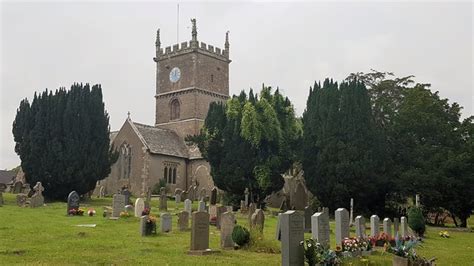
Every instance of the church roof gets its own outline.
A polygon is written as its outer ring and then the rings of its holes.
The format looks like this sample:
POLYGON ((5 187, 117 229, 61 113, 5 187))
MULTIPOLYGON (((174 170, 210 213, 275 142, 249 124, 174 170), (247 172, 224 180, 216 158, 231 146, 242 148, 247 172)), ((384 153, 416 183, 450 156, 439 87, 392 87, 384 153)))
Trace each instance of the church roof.
POLYGON ((189 158, 188 149, 183 139, 178 136, 174 131, 153 126, 133 122, 133 124, 138 131, 146 145, 149 149, 151 153, 169 155, 184 158, 189 158))
POLYGON ((9 184, 7 183, 12 183, 16 176, 16 173, 14 171, 0 170, 0 183, 9 184))

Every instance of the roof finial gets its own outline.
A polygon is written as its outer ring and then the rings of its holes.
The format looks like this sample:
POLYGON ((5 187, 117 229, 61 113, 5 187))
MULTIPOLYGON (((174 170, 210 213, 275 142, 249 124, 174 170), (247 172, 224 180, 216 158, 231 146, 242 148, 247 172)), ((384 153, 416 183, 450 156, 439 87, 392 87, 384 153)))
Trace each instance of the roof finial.
POLYGON ((156 40, 155 44, 158 49, 159 49, 161 45, 160 38, 160 29, 158 29, 157 32, 156 40))
POLYGON ((229 31, 226 32, 225 45, 225 49, 228 50, 229 48, 229 31))
POLYGON ((130 120, 130 114, 131 114, 129 110, 127 113, 127 119, 130 120))
POLYGON ((196 18, 192 18, 191 20, 192 24, 192 41, 197 41, 197 31, 196 22, 196 18))

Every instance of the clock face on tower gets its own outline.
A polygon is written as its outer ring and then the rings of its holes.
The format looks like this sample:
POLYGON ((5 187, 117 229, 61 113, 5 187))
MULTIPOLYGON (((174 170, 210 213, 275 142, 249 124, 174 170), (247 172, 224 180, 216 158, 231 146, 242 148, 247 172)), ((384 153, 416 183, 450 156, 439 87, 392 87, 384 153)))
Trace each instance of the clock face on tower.
POLYGON ((181 74, 180 69, 178 67, 174 67, 170 72, 169 77, 170 81, 173 83, 177 82, 180 78, 181 74))

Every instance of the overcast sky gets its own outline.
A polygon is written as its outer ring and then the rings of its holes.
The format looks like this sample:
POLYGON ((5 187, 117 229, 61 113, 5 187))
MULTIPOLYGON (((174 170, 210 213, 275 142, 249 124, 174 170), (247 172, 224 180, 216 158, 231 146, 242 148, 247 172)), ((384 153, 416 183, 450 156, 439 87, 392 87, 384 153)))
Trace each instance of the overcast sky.
MULTIPOLYGON (((235 94, 253 88, 259 90, 263 84, 280 88, 292 101, 299 116, 304 111, 309 88, 315 81, 330 77, 340 81, 352 72, 376 70, 395 72, 398 76, 415 75, 418 82, 431 83, 432 89, 440 92, 441 97, 460 103, 464 107, 463 116, 473 115, 473 6, 471 2, 455 3, 406 2, 392 3, 341 3, 251 3, 193 3, 180 3, 179 42, 191 39, 190 18, 197 17, 198 40, 223 48, 226 30, 230 30, 230 93, 235 94)), ((0 169, 11 168, 19 164, 19 158, 15 153, 11 128, 19 102, 26 97, 31 99, 35 91, 68 87, 74 82, 101 84, 112 130, 120 129, 130 110, 132 120, 148 124, 154 124, 155 65, 153 61, 156 29, 160 27, 162 47, 177 43, 177 2, 127 2, 25 3, 1 2, 1 44, 0 169)))

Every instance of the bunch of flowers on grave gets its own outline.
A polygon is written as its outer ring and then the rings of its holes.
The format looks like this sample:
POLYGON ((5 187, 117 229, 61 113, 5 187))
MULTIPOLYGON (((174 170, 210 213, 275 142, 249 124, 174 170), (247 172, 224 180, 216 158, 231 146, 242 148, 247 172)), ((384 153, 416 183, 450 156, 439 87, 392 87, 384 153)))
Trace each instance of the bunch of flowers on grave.
POLYGON ((402 240, 397 238, 395 241, 395 245, 393 246, 392 246, 388 244, 387 247, 386 251, 395 255, 403 258, 407 258, 411 261, 413 261, 418 257, 416 253, 415 248, 418 244, 418 242, 413 240, 405 241, 402 240))
POLYGON ((124 211, 120 212, 120 217, 125 218, 127 218, 131 216, 128 212, 124 211))
POLYGON ((88 213, 89 216, 94 216, 96 213, 97 212, 93 209, 88 209, 87 213, 88 213))
POLYGON ((145 234, 147 235, 156 234, 156 217, 155 217, 151 215, 147 217, 145 228, 145 234))
POLYGON ((358 238, 359 243, 361 247, 361 251, 371 251, 373 247, 370 240, 367 238, 358 238))
POLYGON ((309 266, 320 265, 340 265, 342 262, 342 258, 338 255, 342 252, 337 252, 333 250, 324 247, 324 246, 312 239, 307 239, 299 243, 303 246, 305 259, 309 266))
POLYGON ((363 247, 361 242, 359 238, 353 237, 347 238, 347 237, 343 239, 342 244, 342 251, 354 252, 363 251, 363 247))
POLYGON ((71 208, 73 209, 69 209, 68 214, 68 215, 73 216, 83 216, 84 212, 84 210, 80 208, 76 209, 77 208, 71 208))
POLYGON ((450 236, 448 232, 449 231, 440 231, 439 234, 440 237, 445 238, 449 238, 450 236))
POLYGON ((376 236, 371 236, 369 239, 373 247, 374 246, 383 246, 387 243, 394 245, 395 244, 394 241, 395 239, 386 233, 385 232, 381 232, 376 236))
POLYGON ((149 215, 150 213, 150 208, 144 208, 141 215, 144 216, 145 215, 149 215))

